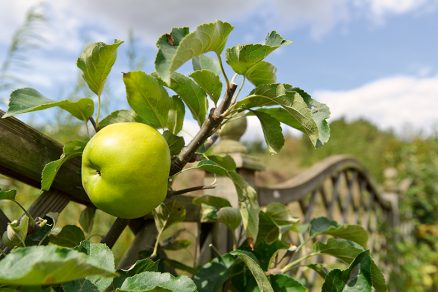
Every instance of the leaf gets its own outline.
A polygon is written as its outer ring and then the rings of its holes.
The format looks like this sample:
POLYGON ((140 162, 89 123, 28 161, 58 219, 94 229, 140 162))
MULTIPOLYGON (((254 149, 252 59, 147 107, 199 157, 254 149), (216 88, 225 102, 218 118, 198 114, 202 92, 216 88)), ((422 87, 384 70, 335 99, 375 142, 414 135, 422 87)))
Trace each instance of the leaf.
POLYGON ((176 155, 179 154, 182 149, 185 145, 185 142, 183 137, 177 136, 166 130, 162 134, 166 141, 169 147, 171 156, 172 155, 176 155))
POLYGON ((94 206, 90 205, 81 211, 79 221, 80 225, 82 228, 86 233, 90 233, 93 227, 94 219, 96 211, 96 209, 94 206))
MULTIPOLYGON (((263 241, 258 241, 256 244, 253 252, 256 257, 259 261, 261 267, 264 271, 268 271, 269 267, 273 267, 274 266, 273 262, 275 261, 275 255, 281 250, 287 250, 289 246, 290 245, 286 243, 283 241, 277 240, 273 242, 268 244, 263 241)), ((261 236, 259 232, 259 239, 260 237, 261 236)))
POLYGON ((93 43, 86 47, 77 60, 77 67, 82 71, 83 75, 82 75, 88 86, 96 95, 100 96, 102 92, 105 82, 117 57, 117 48, 124 42, 119 40, 115 40, 114 43, 109 45, 102 42, 93 43))
POLYGON ((123 78, 126 89, 128 102, 131 107, 141 118, 144 122, 156 128, 164 128, 167 126, 168 116, 168 112, 170 108, 171 99, 165 89, 159 83, 156 78, 141 71, 134 71, 132 72, 124 73, 123 78))
MULTIPOLYGON (((249 96, 236 103, 233 108, 239 112, 244 110, 270 106, 279 106, 283 115, 278 117, 273 113, 270 115, 278 120, 302 131, 306 134, 315 146, 320 146, 323 142, 319 137, 320 136, 318 127, 312 114, 312 104, 308 104, 305 100, 291 85, 285 84, 270 84, 259 86, 252 91, 249 96)), ((257 110, 267 113, 271 113, 272 109, 259 109, 257 110)))
POLYGON ((165 291, 186 292, 197 291, 196 285, 191 279, 186 276, 181 276, 175 277, 169 273, 149 272, 143 272, 135 275, 126 279, 123 283, 121 287, 117 291, 125 292, 132 291, 158 291, 162 290, 165 291))
POLYGON ((202 55, 196 56, 192 58, 192 63, 194 72, 195 71, 204 70, 208 70, 212 72, 216 75, 219 76, 223 73, 221 73, 220 65, 217 59, 211 57, 204 54, 202 55))
POLYGON ((197 70, 190 74, 190 77, 194 79, 199 86, 211 97, 212 101, 216 104, 220 97, 222 90, 222 84, 218 75, 209 70, 197 70))
MULTIPOLYGON (((112 252, 106 244, 98 243, 91 243, 88 241, 82 241, 75 249, 86 254, 90 256, 99 267, 105 267, 114 273, 115 267, 114 257, 112 252)), ((113 281, 114 276, 110 278, 105 275, 90 275, 85 278, 85 281, 89 281, 93 285, 98 288, 99 291, 104 291, 110 286, 113 281)))
POLYGON ((45 97, 39 92, 37 90, 30 88, 24 88, 15 90, 11 93, 7 112, 1 117, 4 118, 19 114, 42 110, 54 107, 59 107, 62 109, 67 111, 79 120, 86 121, 91 117, 94 111, 94 102, 89 98, 82 98, 76 101, 65 100, 57 101, 52 100, 45 97))
POLYGON ((273 275, 270 277, 270 281, 272 285, 273 290, 277 292, 305 292, 308 290, 301 283, 292 277, 288 275, 284 274, 276 274, 278 275, 273 275))
POLYGON ((217 221, 222 223, 232 230, 234 230, 240 226, 242 220, 241 219, 240 210, 237 208, 227 207, 223 207, 217 211, 217 221))
POLYGON ((259 215, 260 210, 257 198, 257 194, 254 188, 245 181, 240 175, 235 172, 229 172, 230 176, 235 186, 239 199, 240 210, 242 218, 242 222, 247 236, 249 241, 255 242, 257 238, 258 233, 259 215))
POLYGON ((193 278, 194 281, 199 291, 200 292, 211 292, 222 291, 222 287, 226 280, 228 280, 231 275, 231 268, 236 261, 235 257, 227 253, 219 257, 216 257, 199 268, 193 278))
POLYGON ((231 206, 230 202, 226 199, 221 197, 209 195, 202 195, 204 196, 196 197, 192 200, 193 204, 195 204, 199 205, 204 204, 212 206, 218 209, 225 207, 231 207, 231 206))
POLYGON ((172 96, 171 99, 169 111, 168 116, 168 121, 167 128, 175 135, 181 131, 183 126, 185 112, 185 108, 184 104, 181 99, 177 96, 172 96))
POLYGON ((113 112, 109 115, 100 121, 99 124, 100 128, 102 128, 111 124, 125 122, 142 122, 141 118, 139 116, 138 117, 134 111, 126 110, 118 110, 113 112))
POLYGON ((319 274, 324 280, 325 278, 329 272, 322 264, 310 264, 306 266, 319 274))
POLYGON ((78 251, 62 247, 51 245, 47 246, 34 246, 14 249, 0 261, 0 282, 4 284, 19 285, 47 285, 61 283, 70 281, 93 275, 100 275, 110 277, 116 276, 110 267, 100 266, 93 257, 78 251))
POLYGON ((113 279, 113 281, 111 285, 112 291, 120 287, 125 280, 126 278, 131 277, 137 274, 148 271, 152 271, 154 272, 158 271, 158 265, 159 261, 154 261, 148 258, 144 258, 146 259, 137 260, 134 265, 133 265, 128 269, 120 269, 116 271, 119 275, 119 276, 113 279))
POLYGON ((55 235, 50 235, 49 238, 50 242, 57 245, 67 247, 74 247, 80 244, 81 241, 85 240, 85 237, 83 231, 78 227, 74 225, 65 225, 62 229, 59 234, 55 235))
POLYGON ((260 210, 258 204, 256 190, 245 181, 240 175, 236 173, 234 160, 229 156, 222 157, 220 156, 209 156, 209 159, 201 160, 197 165, 198 168, 220 175, 227 176, 232 180, 239 198, 239 203, 243 226, 250 241, 255 241, 257 237, 258 232, 259 214, 260 210))
POLYGON ((274 291, 268 279, 264 273, 260 266, 254 259, 252 256, 252 254, 246 251, 240 250, 236 250, 231 252, 230 253, 230 254, 236 256, 245 263, 245 264, 251 272, 255 279, 260 290, 261 291, 274 291))
POLYGON ((317 125, 319 133, 319 137, 318 138, 321 144, 325 144, 329 140, 330 134, 330 128, 327 120, 330 116, 330 111, 328 106, 313 99, 311 97, 308 93, 303 90, 299 88, 294 88, 294 90, 300 94, 311 109, 312 115, 314 120, 317 125))
POLYGON ((229 34, 233 28, 229 23, 223 22, 219 20, 213 23, 209 23, 198 26, 194 32, 187 34, 188 30, 187 29, 173 30, 170 38, 166 35, 162 36, 157 43, 159 50, 155 63, 156 70, 163 80, 167 83, 169 83, 171 74, 186 62, 194 57, 201 55, 207 52, 212 51, 219 55, 220 55, 226 43, 229 34), (176 37, 176 32, 181 33, 177 36, 184 35, 183 37, 176 37))
POLYGON ((245 75, 248 80, 253 84, 257 86, 265 84, 271 84, 276 82, 276 72, 277 70, 275 66, 268 62, 262 61, 260 61, 255 65, 248 70, 245 75))
POLYGON ((261 124, 265 140, 268 146, 269 152, 275 154, 280 151, 284 144, 284 138, 280 124, 280 122, 275 119, 268 114, 261 112, 255 111, 253 112, 257 117, 261 124))
POLYGON ((171 76, 169 87, 177 93, 188 107, 191 112, 193 117, 198 123, 200 126, 204 122, 206 115, 208 105, 207 101, 206 94, 202 88, 198 85, 190 78, 176 72, 173 72, 171 76))
POLYGON ((172 200, 171 202, 167 204, 163 203, 156 208, 153 213, 157 229, 163 231, 167 228, 174 223, 184 220, 186 215, 186 211, 183 205, 176 200, 172 200))
POLYGON ((25 246, 25 240, 28 232, 29 226, 29 217, 25 216, 24 215, 21 219, 17 220, 15 220, 7 224, 7 226, 6 230, 3 234, 2 237, 2 241, 7 247, 12 248, 16 247, 17 246, 25 246))
POLYGON ((357 255, 364 251, 363 247, 351 241, 342 239, 329 238, 326 244, 320 241, 316 242, 313 246, 313 251, 317 252, 330 255, 335 257, 343 261, 348 264, 352 262, 357 255))
POLYGON ((14 201, 16 196, 16 190, 1 190, 0 188, 0 200, 10 200, 14 201))
POLYGON ((86 141, 77 140, 66 143, 63 148, 63 152, 59 160, 52 161, 45 165, 42 172, 41 185, 41 189, 45 191, 49 190, 57 174, 63 163, 70 159, 81 155, 85 147, 86 141))
POLYGON ((178 47, 181 41, 189 32, 189 27, 183 27, 181 28, 173 28, 170 34, 165 34, 160 37, 157 42, 158 51, 156 57, 155 62, 155 66, 156 70, 160 77, 164 80, 169 80, 171 73, 169 69, 174 58, 178 47))
POLYGON ((366 230, 362 226, 358 225, 349 225, 347 224, 339 225, 334 221, 324 217, 320 217, 311 220, 310 225, 310 235, 315 236, 321 234, 326 234, 345 239, 353 241, 359 244, 365 248, 367 244, 368 238, 368 234, 366 230))
POLYGON ((343 291, 367 291, 371 292, 372 283, 371 278, 371 258, 368 251, 362 251, 354 260, 348 269, 341 271, 337 269, 332 271, 326 276, 325 281, 322 287, 322 292, 343 291))
POLYGON ((172 269, 176 269, 189 273, 193 275, 196 273, 196 268, 191 267, 181 262, 166 258, 168 259, 163 259, 159 262, 164 266, 172 269))
POLYGON ((232 68, 235 72, 242 75, 246 75, 253 67, 267 57, 271 53, 280 47, 291 43, 291 41, 286 40, 281 37, 277 32, 274 31, 267 35, 264 45, 260 44, 256 44, 238 45, 233 47, 226 50, 226 61, 232 68))

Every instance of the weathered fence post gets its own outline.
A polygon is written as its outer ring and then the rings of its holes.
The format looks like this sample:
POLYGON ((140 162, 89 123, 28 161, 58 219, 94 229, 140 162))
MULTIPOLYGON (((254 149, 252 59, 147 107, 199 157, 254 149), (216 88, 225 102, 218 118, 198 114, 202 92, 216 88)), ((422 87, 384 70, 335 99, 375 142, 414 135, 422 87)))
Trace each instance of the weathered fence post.
MULTIPOLYGON (((240 141, 247 128, 247 122, 246 117, 241 117, 227 122, 222 128, 219 133, 220 139, 218 143, 212 148, 212 153, 219 155, 228 155, 232 157, 236 164, 238 173, 242 175, 250 184, 255 185, 255 172, 264 169, 263 164, 256 158, 248 154, 248 150, 240 141)), ((219 252, 223 253, 232 249, 233 241, 233 236, 223 223, 209 225, 214 230, 210 234, 210 238, 207 238, 201 248, 200 252, 201 256, 198 262, 203 262, 211 257, 211 250, 208 244, 212 244, 219 252)), ((238 199, 236 191, 232 181, 226 177, 213 175, 206 172, 204 185, 209 185, 214 184, 215 188, 205 193, 229 199, 232 207, 238 207, 238 199)), ((200 230, 207 231, 205 227, 200 230)))

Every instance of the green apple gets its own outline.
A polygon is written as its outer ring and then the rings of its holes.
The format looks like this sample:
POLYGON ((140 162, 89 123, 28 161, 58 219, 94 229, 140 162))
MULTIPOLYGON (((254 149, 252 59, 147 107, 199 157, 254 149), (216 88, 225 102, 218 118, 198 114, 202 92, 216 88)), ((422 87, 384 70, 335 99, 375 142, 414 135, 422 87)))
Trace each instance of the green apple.
POLYGON ((150 212, 165 199, 168 187, 168 178, 170 167, 170 152, 166 141, 158 131, 146 124, 130 122, 128 123, 118 123, 109 125, 102 129, 87 143, 82 156, 82 184, 92 203, 98 208, 117 217, 129 219, 143 216, 150 212))

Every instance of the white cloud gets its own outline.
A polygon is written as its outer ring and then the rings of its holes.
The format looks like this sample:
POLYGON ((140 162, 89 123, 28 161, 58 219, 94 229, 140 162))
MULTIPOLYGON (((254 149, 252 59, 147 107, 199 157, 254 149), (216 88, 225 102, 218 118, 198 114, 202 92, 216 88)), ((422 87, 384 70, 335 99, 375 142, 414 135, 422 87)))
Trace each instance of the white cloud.
POLYGON ((315 92, 314 96, 321 101, 327 103, 332 113, 332 118, 338 118, 343 116, 350 120, 363 117, 372 121, 382 128, 395 128, 400 134, 406 125, 410 125, 417 129, 430 130, 438 124, 438 117, 437 113, 438 105, 438 76, 428 77, 402 76, 393 76, 374 81, 354 89, 343 91, 338 91, 320 90, 315 92))

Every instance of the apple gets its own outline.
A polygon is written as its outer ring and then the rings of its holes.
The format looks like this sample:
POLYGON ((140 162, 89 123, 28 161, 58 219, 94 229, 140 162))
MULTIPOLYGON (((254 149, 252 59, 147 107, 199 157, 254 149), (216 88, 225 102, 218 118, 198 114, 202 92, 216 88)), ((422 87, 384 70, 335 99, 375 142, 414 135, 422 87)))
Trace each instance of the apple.
POLYGON ((150 212, 165 199, 168 188, 168 178, 171 160, 168 144, 161 134, 155 129, 145 124, 132 122, 117 123, 106 126, 90 139, 84 150, 82 158, 82 184, 92 203, 98 208, 114 216, 127 219, 142 217, 150 212))

